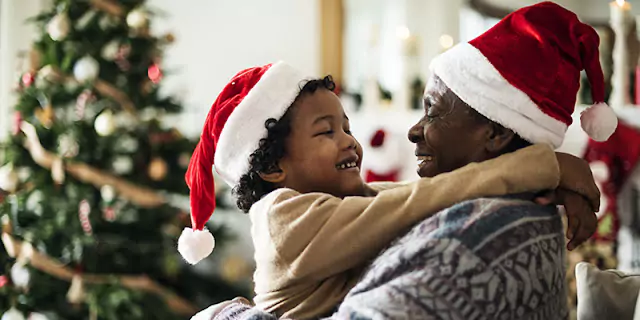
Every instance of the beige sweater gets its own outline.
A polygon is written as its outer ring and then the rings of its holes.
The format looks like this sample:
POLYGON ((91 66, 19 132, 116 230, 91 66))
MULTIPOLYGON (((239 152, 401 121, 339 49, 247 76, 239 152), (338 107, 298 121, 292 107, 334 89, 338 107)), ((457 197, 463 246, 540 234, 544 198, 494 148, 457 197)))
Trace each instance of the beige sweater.
POLYGON ((251 207, 252 235, 255 248, 256 269, 254 277, 257 307, 280 316, 298 319, 308 319, 324 315, 332 310, 355 284, 367 262, 394 239, 414 224, 439 211, 462 201, 485 196, 494 196, 557 188, 559 183, 560 171, 554 151, 547 146, 537 145, 488 161, 470 164, 453 172, 442 174, 433 178, 423 178, 411 183, 395 184, 393 188, 381 191, 374 197, 348 197, 343 199, 322 193, 301 194, 293 190, 284 188, 273 191, 251 207))

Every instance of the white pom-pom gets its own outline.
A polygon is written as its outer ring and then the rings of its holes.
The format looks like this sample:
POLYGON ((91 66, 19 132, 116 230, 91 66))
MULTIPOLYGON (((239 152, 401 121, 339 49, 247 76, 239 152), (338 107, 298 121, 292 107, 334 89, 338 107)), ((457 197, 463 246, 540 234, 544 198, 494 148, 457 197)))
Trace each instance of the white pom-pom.
POLYGON ((2 315, 1 320, 24 320, 25 318, 23 314, 18 310, 13 307, 12 307, 2 315))
POLYGON ((605 103, 598 103, 593 105, 581 113, 580 119, 583 130, 587 133, 589 137, 596 141, 606 141, 616 130, 618 123, 618 119, 614 111, 605 103))
POLYGON ((182 256, 188 263, 193 264, 197 263, 211 254, 215 246, 215 241, 213 236, 207 229, 201 230, 194 230, 191 228, 185 228, 178 240, 178 250, 182 256))

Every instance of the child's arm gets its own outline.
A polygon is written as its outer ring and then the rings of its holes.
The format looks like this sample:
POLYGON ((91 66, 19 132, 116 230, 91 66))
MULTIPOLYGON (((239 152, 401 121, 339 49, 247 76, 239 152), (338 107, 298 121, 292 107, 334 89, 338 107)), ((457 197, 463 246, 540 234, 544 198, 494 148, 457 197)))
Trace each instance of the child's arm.
POLYGON ((473 163, 455 171, 432 178, 424 178, 404 186, 380 192, 376 197, 348 197, 343 199, 320 193, 301 194, 289 189, 267 196, 274 197, 263 214, 269 226, 269 235, 280 257, 289 268, 289 272, 297 278, 307 277, 322 279, 362 264, 386 246, 404 230, 434 213, 460 202, 485 196, 494 196, 557 188, 559 183, 560 171, 556 155, 548 146, 536 145, 481 163, 473 163))

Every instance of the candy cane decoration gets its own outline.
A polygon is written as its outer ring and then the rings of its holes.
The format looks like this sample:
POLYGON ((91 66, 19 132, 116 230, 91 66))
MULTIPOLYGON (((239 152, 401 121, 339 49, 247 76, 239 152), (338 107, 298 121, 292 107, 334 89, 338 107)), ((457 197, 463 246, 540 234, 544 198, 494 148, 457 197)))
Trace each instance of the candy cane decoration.
POLYGON ((92 234, 92 227, 89 219, 89 215, 91 211, 91 208, 87 200, 82 200, 79 205, 79 219, 81 223, 82 228, 85 233, 85 234, 90 235, 92 234))

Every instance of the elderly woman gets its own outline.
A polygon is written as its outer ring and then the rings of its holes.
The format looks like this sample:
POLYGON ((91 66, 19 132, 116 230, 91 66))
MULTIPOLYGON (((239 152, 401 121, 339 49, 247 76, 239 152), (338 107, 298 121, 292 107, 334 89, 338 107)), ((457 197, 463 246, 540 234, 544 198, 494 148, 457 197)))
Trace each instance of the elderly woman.
MULTIPOLYGON (((562 220, 555 207, 534 204, 533 195, 521 194, 506 197, 468 201, 444 210, 417 225, 393 243, 372 262, 357 286, 352 289, 331 318, 338 319, 567 319, 564 239, 562 220)), ((591 83, 594 101, 602 102, 604 98, 604 82, 598 59, 598 37, 592 28, 581 23, 574 14, 555 4, 547 2, 521 9, 510 15, 486 33, 468 43, 458 45, 436 59, 432 64, 433 73, 426 88, 424 103, 425 114, 409 132, 409 138, 416 146, 416 156, 421 160, 418 170, 421 177, 430 177, 457 169, 470 163, 484 161, 525 147, 532 143, 545 143, 559 148, 574 109, 580 71, 585 70, 591 83)), ((593 139, 606 140, 617 126, 617 120, 607 105, 599 104, 582 114, 582 126, 593 139)), ((273 319, 270 315, 251 308, 240 299, 215 306, 206 313, 218 313, 216 319, 273 319)), ((569 220, 569 224, 588 224, 587 230, 594 230, 596 222, 594 215, 591 220, 569 220)), ((585 203, 569 200, 580 195, 568 193, 561 196, 570 203, 585 203)), ((567 208, 568 211, 587 211, 593 208, 567 208)))

